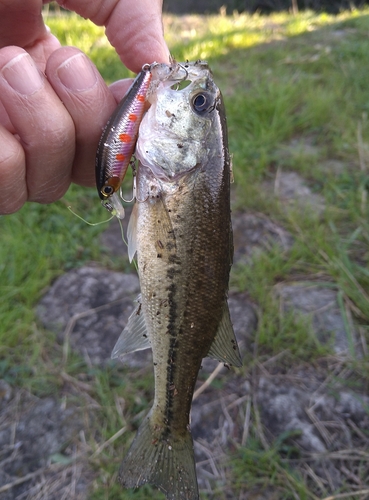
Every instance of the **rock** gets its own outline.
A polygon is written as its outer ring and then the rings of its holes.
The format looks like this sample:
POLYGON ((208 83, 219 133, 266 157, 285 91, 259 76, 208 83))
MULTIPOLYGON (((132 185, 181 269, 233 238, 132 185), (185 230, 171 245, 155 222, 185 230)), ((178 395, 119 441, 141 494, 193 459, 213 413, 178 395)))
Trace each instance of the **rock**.
POLYGON ((5 486, 29 475, 35 474, 27 480, 13 486, 0 494, 1 500, 11 500, 19 498, 38 498, 42 500, 58 500, 70 490, 71 482, 73 478, 75 495, 73 499, 83 500, 87 498, 87 486, 89 482, 87 470, 82 462, 74 463, 75 446, 70 446, 74 441, 78 433, 83 427, 83 421, 81 413, 76 407, 70 406, 66 408, 53 398, 39 399, 24 391, 16 391, 14 398, 0 412, 0 460, 1 464, 0 477, 0 489, 5 486), (62 457, 66 463, 65 467, 56 467, 52 465, 53 457, 62 457), (42 484, 42 496, 39 494, 42 484), (77 478, 76 471, 80 471, 77 478))
POLYGON ((288 206, 296 206, 302 209, 309 209, 315 212, 320 213, 325 207, 324 199, 320 195, 313 193, 304 180, 295 172, 278 172, 274 185, 274 190, 275 194, 280 200, 280 201, 288 206))
POLYGON ((307 415, 306 410, 310 405, 311 392, 299 388, 287 383, 276 382, 270 378, 261 377, 259 381, 257 391, 257 401, 261 411, 263 424, 269 437, 277 438, 280 434, 295 431, 299 431, 294 437, 303 449, 310 452, 322 453, 326 451, 326 447, 313 424, 307 415))
POLYGON ((280 440, 279 446, 290 449, 295 448, 296 452, 309 459, 309 464, 316 475, 329 484, 335 489, 340 487, 346 479, 340 466, 339 450, 358 449, 358 461, 360 453, 359 448, 367 448, 368 440, 364 443, 362 439, 358 440, 353 431, 353 418, 359 432, 367 433, 369 429, 369 417, 366 409, 369 402, 369 398, 362 394, 347 390, 337 383, 324 384, 320 378, 311 370, 301 372, 299 377, 294 377, 295 384, 287 377, 260 377, 257 389, 257 403, 260 411, 263 427, 269 440, 280 440))
POLYGON ((324 160, 319 162, 319 166, 323 172, 326 172, 331 173, 337 175, 343 174, 346 168, 347 168, 346 164, 342 161, 334 159, 327 159, 329 160, 324 160))
MULTIPOLYGON (((193 402, 191 416, 191 427, 195 442, 195 450, 200 485, 205 489, 207 478, 211 477, 215 480, 224 480, 226 463, 224 459, 234 447, 249 446, 246 440, 248 427, 247 418, 254 432, 263 433, 266 446, 275 447, 279 454, 296 460, 291 462, 291 467, 307 462, 315 475, 334 490, 340 488, 347 480, 341 466, 349 450, 352 459, 359 463, 362 455, 366 453, 369 440, 369 418, 368 411, 369 397, 358 390, 351 390, 345 386, 344 380, 336 381, 325 367, 315 368, 304 366, 292 370, 290 374, 284 375, 267 374, 266 368, 258 376, 258 370, 253 374, 251 383, 242 377, 218 375, 216 384, 209 387, 193 402), (255 425, 255 411, 260 417, 260 425, 255 425)), ((354 467, 355 461, 349 463, 354 467)))
POLYGON ((274 244, 279 245, 283 251, 289 250, 293 243, 293 239, 292 235, 282 227, 274 222, 270 219, 262 214, 244 212, 233 213, 232 219, 234 243, 234 263, 246 263, 250 261, 250 257, 256 253, 267 249, 274 244))
POLYGON ((125 274, 106 270, 95 267, 83 267, 67 273, 56 280, 38 304, 36 311, 40 320, 45 327, 57 333, 59 341, 63 342, 68 339, 72 348, 85 357, 88 363, 101 364, 109 361, 112 349, 134 308, 134 299, 139 291, 139 284, 137 276, 133 274, 125 274))
POLYGON ((324 210, 325 206, 323 197, 318 194, 313 193, 306 183, 306 181, 298 174, 294 172, 285 172, 278 169, 274 182, 267 182, 263 183, 263 188, 272 195, 276 196, 285 207, 287 210, 291 208, 298 208, 303 211, 308 210, 319 215, 324 210))
MULTIPOLYGON (((282 311, 288 311, 293 310, 302 317, 306 317, 310 318, 313 332, 321 343, 327 343, 333 339, 333 348, 336 353, 348 353, 350 348, 350 340, 347 333, 344 320, 341 313, 337 299, 337 291, 333 289, 328 284, 320 283, 315 285, 300 283, 284 284, 276 285, 275 289, 282 302, 282 311)), ((352 345, 354 345, 355 331, 352 324, 349 335, 352 335, 352 345)))
POLYGON ((312 159, 316 159, 321 155, 321 151, 316 142, 315 138, 312 136, 305 136, 301 137, 292 139, 289 143, 283 146, 281 150, 279 155, 277 151, 277 156, 282 156, 284 157, 288 156, 293 157, 300 157, 302 156, 307 157, 311 157, 312 159))
MULTIPOLYGON (((191 413, 191 430, 193 437, 199 487, 203 490, 207 488, 209 479, 219 484, 224 484, 227 473, 227 458, 234 442, 242 443, 243 425, 245 418, 245 411, 249 398, 249 391, 244 389, 245 381, 236 377, 232 368, 225 373, 218 374, 216 381, 217 388, 210 386, 193 402, 191 413), (238 397, 241 392, 243 397, 238 397), (236 380, 237 387, 234 386, 236 380)), ((235 498, 232 494, 229 498, 235 498)))

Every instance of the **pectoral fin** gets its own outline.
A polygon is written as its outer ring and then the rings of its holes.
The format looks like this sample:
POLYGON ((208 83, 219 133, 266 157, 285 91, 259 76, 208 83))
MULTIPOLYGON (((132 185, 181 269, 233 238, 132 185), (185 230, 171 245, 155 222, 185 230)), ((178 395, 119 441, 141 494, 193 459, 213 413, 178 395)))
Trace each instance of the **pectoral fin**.
POLYGON ((127 229, 128 251, 129 262, 132 262, 137 249, 137 219, 138 215, 137 202, 136 202, 133 207, 131 215, 129 221, 127 229))
POLYGON ((137 299, 138 305, 129 318, 126 326, 122 332, 116 344, 113 349, 111 356, 112 359, 119 358, 124 354, 150 348, 151 346, 146 327, 145 319, 141 309, 141 296, 139 295, 137 299))
POLYGON ((242 366, 242 362, 241 357, 231 321, 227 302, 225 302, 222 319, 219 325, 216 335, 208 353, 208 356, 230 365, 238 367, 242 366))

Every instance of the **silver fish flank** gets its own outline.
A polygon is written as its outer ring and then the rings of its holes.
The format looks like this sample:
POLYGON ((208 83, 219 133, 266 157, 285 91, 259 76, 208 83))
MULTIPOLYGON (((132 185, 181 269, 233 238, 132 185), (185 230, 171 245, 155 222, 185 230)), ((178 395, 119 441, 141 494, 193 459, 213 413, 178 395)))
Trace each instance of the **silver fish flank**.
POLYGON ((145 483, 156 485, 171 500, 195 500, 199 498, 190 425, 190 407, 197 378, 203 357, 209 356, 231 365, 241 366, 241 359, 230 319, 227 301, 228 284, 233 252, 230 210, 230 192, 231 164, 228 149, 226 119, 222 96, 205 61, 170 65, 159 64, 152 68, 151 106, 142 121, 135 153, 139 163, 137 174, 137 197, 128 231, 130 258, 137 250, 137 257, 141 290, 138 307, 132 314, 113 351, 112 357, 120 357, 126 353, 151 347, 153 352, 155 395, 152 408, 142 423, 121 467, 119 479, 124 487, 137 487, 145 483))

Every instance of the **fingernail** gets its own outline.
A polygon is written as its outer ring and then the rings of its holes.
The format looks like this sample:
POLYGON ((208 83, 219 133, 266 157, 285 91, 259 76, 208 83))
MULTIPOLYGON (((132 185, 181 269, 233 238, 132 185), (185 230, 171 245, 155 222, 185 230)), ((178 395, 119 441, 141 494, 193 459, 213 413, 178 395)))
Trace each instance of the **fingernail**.
POLYGON ((43 85, 43 80, 41 75, 31 57, 26 53, 22 53, 15 57, 4 66, 2 70, 2 75, 9 85, 17 92, 25 96, 31 95, 38 91, 43 85))
POLYGON ((73 91, 84 91, 93 87, 97 80, 96 74, 92 65, 85 55, 81 53, 78 53, 68 59, 62 64, 59 67, 57 71, 59 78, 64 86, 73 91))

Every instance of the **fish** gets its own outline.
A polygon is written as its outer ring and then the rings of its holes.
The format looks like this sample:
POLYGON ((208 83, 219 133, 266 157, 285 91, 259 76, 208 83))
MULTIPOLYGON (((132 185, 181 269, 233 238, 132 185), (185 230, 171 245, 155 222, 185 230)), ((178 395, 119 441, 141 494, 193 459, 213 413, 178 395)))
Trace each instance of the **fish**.
POLYGON ((99 196, 103 205, 112 213, 114 209, 118 218, 124 218, 124 210, 118 192, 125 176, 132 156, 134 152, 139 128, 145 109, 146 95, 151 83, 151 73, 149 64, 145 64, 127 92, 109 119, 103 131, 98 145, 95 162, 96 184, 99 196))
POLYGON ((136 488, 146 483, 156 486, 170 500, 197 500, 199 495, 190 425, 190 409, 196 381, 204 357, 209 356, 229 365, 241 366, 242 362, 232 325, 227 301, 229 277, 233 253, 230 201, 231 162, 228 146, 226 117, 222 96, 206 61, 187 62, 152 66, 153 90, 148 92, 149 108, 141 122, 135 154, 138 161, 136 198, 128 228, 128 243, 130 258, 136 253, 141 291, 138 302, 112 352, 112 358, 124 359, 124 354, 151 347, 153 355, 155 390, 153 406, 141 424, 120 468, 119 481, 124 488, 136 488))

